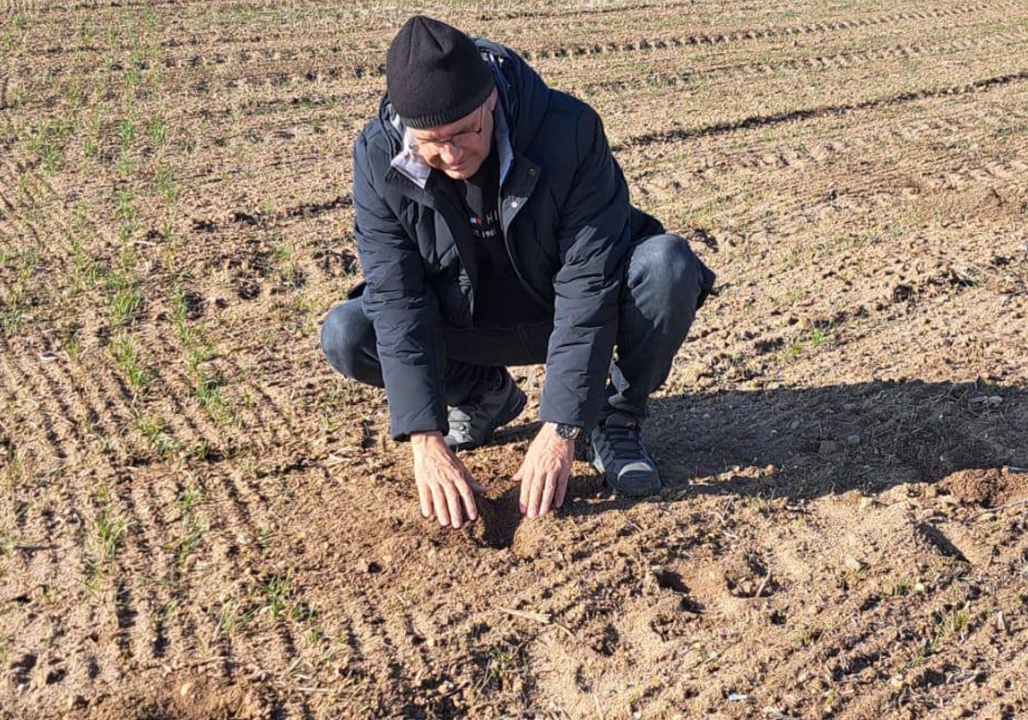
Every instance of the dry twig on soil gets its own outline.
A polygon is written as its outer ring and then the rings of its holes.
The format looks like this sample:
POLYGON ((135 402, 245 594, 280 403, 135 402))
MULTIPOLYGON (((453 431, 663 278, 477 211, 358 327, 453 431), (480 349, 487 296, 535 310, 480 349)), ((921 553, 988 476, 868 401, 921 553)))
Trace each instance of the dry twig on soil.
POLYGON ((554 621, 551 614, 547 613, 539 613, 524 611, 499 606, 494 609, 510 615, 530 620, 545 625, 553 625, 564 631, 568 636, 573 638, 575 636, 570 629, 561 623, 554 621))
POLYGON ((991 508, 987 508, 975 515, 972 519, 976 519, 984 515, 1023 505, 1028 504, 1028 498, 1015 501, 991 508))

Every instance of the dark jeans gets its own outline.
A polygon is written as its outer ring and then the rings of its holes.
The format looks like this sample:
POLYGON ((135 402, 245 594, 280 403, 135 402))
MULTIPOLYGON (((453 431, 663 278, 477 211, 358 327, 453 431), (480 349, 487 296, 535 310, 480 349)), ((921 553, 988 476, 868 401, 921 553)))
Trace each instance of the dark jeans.
MULTIPOLYGON (((612 363, 604 417, 614 411, 645 418, 647 399, 667 378, 674 358, 688 332, 710 276, 683 239, 674 235, 659 235, 640 240, 631 251, 621 297, 616 352, 612 363)), ((445 381, 447 405, 459 405, 495 376, 500 366, 545 363, 551 323, 532 323, 509 328, 444 328, 447 361, 445 381)), ((345 376, 376 387, 384 387, 373 325, 364 313, 360 297, 336 306, 327 316, 322 329, 321 346, 331 366, 345 376)))

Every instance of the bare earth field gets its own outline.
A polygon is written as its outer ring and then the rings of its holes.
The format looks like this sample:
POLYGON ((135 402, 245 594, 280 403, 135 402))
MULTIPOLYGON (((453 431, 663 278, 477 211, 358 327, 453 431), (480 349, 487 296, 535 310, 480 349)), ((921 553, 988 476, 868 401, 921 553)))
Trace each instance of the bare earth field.
POLYGON ((1028 4, 1011 0, 896 0, 470 2, 223 0, 0 0, 0 719, 191 720, 230 718, 1028 718, 1028 4), (464 532, 445 532, 419 516, 408 449, 389 440, 384 395, 334 377, 318 350, 319 321, 359 278, 351 230, 350 145, 384 90, 381 62, 395 29, 417 10, 519 49, 554 87, 579 95, 600 111, 636 203, 685 236, 719 276, 720 294, 702 310, 667 385, 654 400, 647 437, 667 485, 660 496, 634 503, 610 497, 585 461, 575 465, 568 503, 555 517, 520 521, 513 475, 532 435, 543 367, 517 368, 530 409, 491 446, 464 456, 490 490, 479 521, 464 532))

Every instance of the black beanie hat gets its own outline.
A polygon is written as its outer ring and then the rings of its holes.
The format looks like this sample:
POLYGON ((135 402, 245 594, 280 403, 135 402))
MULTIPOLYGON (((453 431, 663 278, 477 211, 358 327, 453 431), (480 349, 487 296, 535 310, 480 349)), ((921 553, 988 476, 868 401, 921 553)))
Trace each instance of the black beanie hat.
POLYGON ((406 126, 415 129, 433 128, 451 123, 468 115, 484 102, 494 88, 492 73, 473 41, 464 33, 444 23, 425 16, 417 15, 410 18, 399 31, 388 49, 386 61, 387 92, 392 105, 406 126))

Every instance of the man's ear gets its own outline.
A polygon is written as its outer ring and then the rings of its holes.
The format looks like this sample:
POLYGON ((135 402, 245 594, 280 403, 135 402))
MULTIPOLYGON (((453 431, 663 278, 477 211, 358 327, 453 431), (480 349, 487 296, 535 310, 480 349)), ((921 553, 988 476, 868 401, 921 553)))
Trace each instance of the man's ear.
POLYGON ((498 90, 494 87, 488 99, 488 111, 491 112, 494 110, 496 105, 498 101, 498 90))

